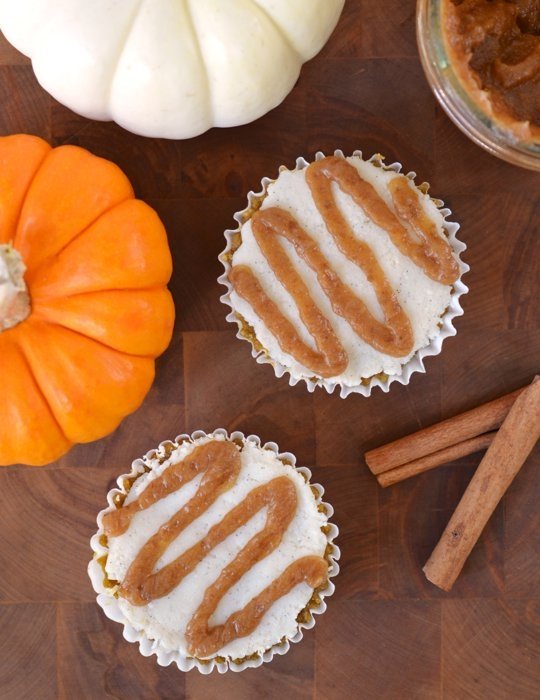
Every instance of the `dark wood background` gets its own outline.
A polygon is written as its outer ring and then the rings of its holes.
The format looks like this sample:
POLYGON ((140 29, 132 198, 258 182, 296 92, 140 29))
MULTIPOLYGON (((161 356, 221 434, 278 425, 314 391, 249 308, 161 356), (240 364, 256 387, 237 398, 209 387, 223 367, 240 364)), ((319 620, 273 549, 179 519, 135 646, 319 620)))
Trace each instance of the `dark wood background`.
POLYGON ((0 694, 2 700, 201 699, 281 698, 424 700, 537 700, 540 696, 540 489, 538 452, 527 463, 497 510, 453 591, 446 595, 425 581, 421 569, 479 461, 475 456, 384 491, 380 490, 362 460, 364 451, 525 384, 539 368, 539 176, 498 161, 469 142, 439 109, 421 70, 415 46, 413 0, 348 0, 340 25, 322 54, 305 67, 298 85, 282 106, 252 125, 215 131, 182 143, 138 138, 113 125, 91 122, 60 106, 38 86, 28 61, 0 38, 0 133, 31 132, 58 144, 78 144, 118 163, 130 177, 138 195, 156 208, 167 227, 176 267, 171 285, 178 309, 174 342, 158 364, 157 379, 143 407, 106 440, 76 448, 59 462, 39 470, 13 466, 0 472, 0 694), (315 478, 325 486, 341 530, 342 570, 327 612, 289 654, 260 669, 209 677, 159 667, 122 638, 120 626, 105 619, 97 605, 86 572, 95 518, 116 475, 125 471, 135 457, 180 432, 217 427, 253 432, 296 454, 300 464, 314 465, 315 478), (469 248, 464 257, 473 269, 465 280, 472 290, 464 299, 465 316, 457 321, 458 336, 445 341, 442 355, 427 360, 427 375, 415 375, 408 387, 393 386, 390 393, 342 399, 277 380, 269 366, 258 366, 224 319, 217 257, 224 244, 222 231, 233 223, 232 214, 244 206, 247 191, 297 157, 336 149, 380 152, 416 171, 451 208, 469 248))

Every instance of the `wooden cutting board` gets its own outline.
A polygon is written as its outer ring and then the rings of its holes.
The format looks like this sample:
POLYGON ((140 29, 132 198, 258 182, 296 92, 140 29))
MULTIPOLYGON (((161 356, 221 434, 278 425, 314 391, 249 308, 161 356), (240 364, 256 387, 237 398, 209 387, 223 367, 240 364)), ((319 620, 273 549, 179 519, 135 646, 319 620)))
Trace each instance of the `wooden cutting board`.
POLYGON ((133 181, 137 194, 155 207, 167 226, 176 267, 171 285, 179 313, 173 345, 159 363, 156 382, 143 407, 106 440, 78 448, 54 465, 40 470, 14 467, 0 470, 0 697, 4 700, 202 699, 243 700, 252 698, 390 700, 537 700, 540 696, 540 507, 539 452, 532 456, 499 507, 451 594, 444 594, 425 581, 421 570, 479 460, 473 456, 382 492, 361 459, 364 451, 525 384, 537 370, 540 353, 539 283, 540 176, 500 162, 470 143, 439 109, 423 75, 416 53, 413 0, 349 0, 337 31, 323 53, 305 67, 297 87, 282 106, 254 124, 229 130, 216 130, 184 143, 137 138, 114 125, 87 121, 59 105, 38 86, 28 61, 0 39, 0 134, 31 132, 58 144, 78 144, 118 163, 133 181), (86 571, 95 518, 116 475, 126 470, 132 460, 163 440, 185 431, 219 427, 253 432, 296 454, 300 464, 314 465, 314 478, 325 486, 341 531, 342 571, 327 612, 289 654, 258 670, 210 677, 161 668, 122 639, 120 627, 106 619, 96 605, 86 571), (465 279, 472 291, 464 299, 465 316, 456 320, 457 336, 446 341, 441 356, 427 360, 427 375, 415 375, 408 387, 393 386, 390 393, 344 399, 318 391, 314 396, 275 377, 271 369, 252 362, 248 345, 237 340, 220 299, 218 254, 224 245, 223 230, 233 224, 232 214, 244 206, 246 192, 299 156, 337 149, 384 153, 432 184, 432 194, 443 198, 463 227, 460 236, 470 247, 464 257, 473 270, 465 279))

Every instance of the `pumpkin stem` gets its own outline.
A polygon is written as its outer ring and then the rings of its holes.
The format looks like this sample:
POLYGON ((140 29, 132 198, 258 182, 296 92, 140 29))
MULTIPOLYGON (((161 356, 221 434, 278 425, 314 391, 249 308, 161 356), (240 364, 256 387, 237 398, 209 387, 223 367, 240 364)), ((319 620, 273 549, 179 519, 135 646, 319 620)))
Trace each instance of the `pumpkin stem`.
POLYGON ((0 249, 0 333, 24 321, 29 315, 31 311, 30 297, 24 278, 26 267, 19 252, 8 244, 1 244, 0 249))

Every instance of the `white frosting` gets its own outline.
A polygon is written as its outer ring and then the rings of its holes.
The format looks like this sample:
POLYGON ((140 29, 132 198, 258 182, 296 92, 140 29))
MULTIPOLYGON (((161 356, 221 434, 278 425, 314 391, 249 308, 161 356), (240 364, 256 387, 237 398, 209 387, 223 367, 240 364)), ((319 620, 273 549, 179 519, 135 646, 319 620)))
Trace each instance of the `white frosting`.
MULTIPOLYGON (((357 237, 370 245, 411 322, 414 338, 414 348, 410 355, 398 358, 381 353, 357 336, 347 321, 335 314, 313 271, 302 261, 288 241, 279 239, 310 290, 313 298, 331 323, 349 357, 348 366, 343 373, 332 378, 334 382, 349 386, 359 385, 361 378, 371 377, 381 372, 391 375, 401 374, 403 364, 407 363, 417 350, 427 345, 437 335, 442 315, 450 303, 451 287, 432 280, 413 262, 396 248, 387 232, 375 224, 359 206, 333 182, 333 192, 339 207, 357 237)), ((364 302, 378 319, 383 320, 383 314, 372 287, 363 272, 338 249, 315 205, 305 178, 305 169, 290 171, 284 170, 269 187, 261 208, 279 207, 291 213, 301 225, 316 241, 336 272, 364 302)), ((233 255, 232 265, 246 264, 252 268, 264 290, 296 328, 303 340, 315 349, 315 344, 300 318, 295 302, 278 280, 269 266, 254 237, 250 219, 241 228, 242 243, 233 255)), ((277 340, 254 312, 250 304, 238 295, 233 288, 230 296, 232 306, 253 328, 258 339, 273 359, 288 368, 293 376, 300 379, 313 377, 313 372, 282 351, 277 340)), ((395 211, 387 185, 393 178, 405 176, 376 166, 353 155, 346 160, 356 168, 364 179, 371 183, 390 208, 395 211)), ((421 204, 430 218, 436 225, 440 236, 444 236, 444 218, 430 197, 419 192, 421 204)))
MULTIPOLYGON (((305 555, 323 555, 328 541, 320 529, 326 522, 326 516, 319 512, 311 489, 297 470, 282 463, 274 452, 265 450, 247 441, 241 453, 241 469, 237 482, 211 505, 208 510, 185 529, 168 549, 156 566, 157 571, 203 538, 212 526, 221 521, 230 510, 242 501, 252 489, 278 476, 287 475, 295 485, 298 499, 297 511, 278 548, 246 573, 225 595, 211 620, 211 624, 222 624, 235 612, 241 609, 283 572, 288 565, 305 555)), ((134 606, 124 599, 118 599, 121 610, 136 629, 143 630, 148 637, 159 640, 163 647, 189 656, 185 634, 186 627, 202 600, 205 591, 219 576, 221 571, 265 524, 267 509, 263 509, 213 550, 170 594, 141 607, 134 606)), ((203 476, 199 476, 182 488, 134 516, 128 529, 122 536, 109 538, 109 553, 105 570, 109 578, 122 581, 130 565, 145 542, 194 495, 203 476)), ((233 641, 211 656, 240 658, 265 651, 285 637, 293 637, 298 628, 296 617, 310 600, 313 590, 303 582, 273 604, 253 633, 233 641)), ((135 482, 126 499, 126 505, 132 501, 158 476, 170 465, 183 459, 199 445, 224 436, 205 437, 180 445, 162 465, 154 464, 152 471, 142 476, 135 482)))

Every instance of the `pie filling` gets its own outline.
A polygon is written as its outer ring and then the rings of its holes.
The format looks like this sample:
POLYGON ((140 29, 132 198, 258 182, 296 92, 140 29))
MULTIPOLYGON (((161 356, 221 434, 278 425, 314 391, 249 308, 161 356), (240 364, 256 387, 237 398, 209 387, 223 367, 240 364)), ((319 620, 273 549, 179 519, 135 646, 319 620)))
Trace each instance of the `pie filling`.
POLYGON ((478 85, 489 95, 495 114, 519 122, 528 122, 534 134, 540 135, 540 0, 445 0, 447 17, 445 24, 446 38, 459 60, 466 63, 478 85))

